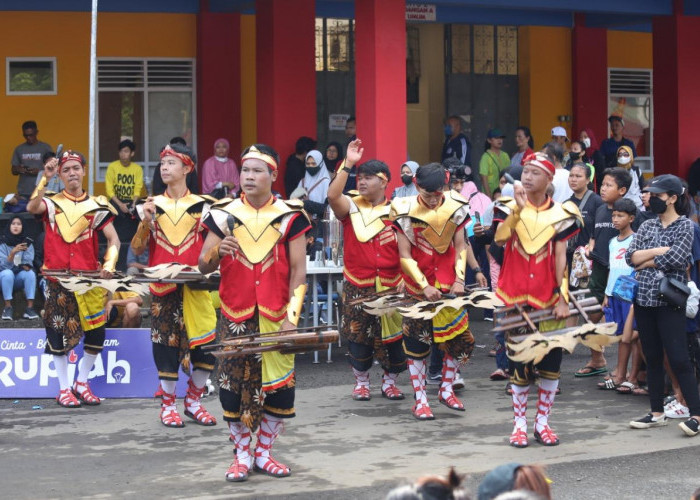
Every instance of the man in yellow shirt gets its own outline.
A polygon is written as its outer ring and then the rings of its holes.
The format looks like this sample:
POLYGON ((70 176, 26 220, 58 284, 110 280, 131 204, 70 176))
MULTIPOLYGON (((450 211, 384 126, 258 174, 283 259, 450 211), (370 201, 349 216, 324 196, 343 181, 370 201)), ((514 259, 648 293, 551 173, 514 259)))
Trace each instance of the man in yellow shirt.
MULTIPOLYGON (((112 204, 117 210, 119 215, 114 221, 114 226, 121 241, 129 242, 137 230, 138 222, 132 213, 134 200, 142 196, 144 187, 143 178, 143 170, 141 165, 132 162, 135 152, 135 143, 129 139, 119 142, 119 160, 113 162, 108 165, 105 181, 106 193, 112 204)), ((121 271, 122 263, 120 261, 119 266, 121 271)))

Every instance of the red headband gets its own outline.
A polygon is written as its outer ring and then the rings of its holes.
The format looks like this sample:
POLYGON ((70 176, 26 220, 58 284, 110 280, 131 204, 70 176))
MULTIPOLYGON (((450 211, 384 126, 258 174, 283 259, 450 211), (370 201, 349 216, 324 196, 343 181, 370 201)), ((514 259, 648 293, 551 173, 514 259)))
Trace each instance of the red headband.
POLYGON ((85 164, 85 160, 82 154, 68 150, 63 153, 59 159, 59 167, 71 160, 78 161, 83 167, 85 164))
POLYGON ((524 165, 531 165, 542 169, 549 175, 553 177, 555 173, 555 167, 543 153, 533 153, 524 158, 524 165))
POLYGON ((184 165, 194 167, 194 163, 191 157, 185 154, 176 152, 170 145, 166 145, 166 146, 160 154, 161 159, 167 156, 173 156, 178 158, 182 161, 184 165))

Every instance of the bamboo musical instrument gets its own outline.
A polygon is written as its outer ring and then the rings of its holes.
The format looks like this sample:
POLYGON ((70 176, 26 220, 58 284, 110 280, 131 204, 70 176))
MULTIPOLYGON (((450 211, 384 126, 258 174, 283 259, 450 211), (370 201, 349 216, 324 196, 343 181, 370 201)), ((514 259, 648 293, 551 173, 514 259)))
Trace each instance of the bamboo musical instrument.
POLYGON ((338 340, 339 332, 326 326, 303 329, 296 329, 284 330, 262 334, 258 333, 227 339, 219 343, 201 347, 204 351, 209 352, 216 357, 232 357, 265 352, 278 351, 282 353, 291 353, 306 352, 326 349, 328 345, 338 340))

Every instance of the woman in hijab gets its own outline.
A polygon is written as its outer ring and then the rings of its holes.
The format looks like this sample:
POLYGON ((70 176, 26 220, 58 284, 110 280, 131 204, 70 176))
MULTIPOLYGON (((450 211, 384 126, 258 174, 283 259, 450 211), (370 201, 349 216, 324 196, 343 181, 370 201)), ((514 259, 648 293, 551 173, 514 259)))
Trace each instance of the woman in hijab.
POLYGON ((324 159, 325 164, 331 176, 336 172, 337 165, 341 160, 343 156, 343 148, 341 144, 337 142, 330 142, 327 146, 324 159))
POLYGON ((210 194, 219 199, 236 192, 240 186, 238 169, 234 160, 228 157, 230 145, 228 140, 224 138, 218 138, 214 144, 214 155, 205 161, 202 172, 202 192, 206 194, 210 194))
POLYGON ((392 194, 391 199, 413 196, 419 194, 413 180, 416 172, 419 166, 417 162, 413 161, 406 161, 401 167, 401 178, 403 186, 396 188, 395 189, 392 194))
POLYGON ((312 150, 307 153, 305 160, 305 175, 295 190, 290 197, 303 199, 304 205, 304 209, 315 219, 323 219, 327 204, 327 193, 330 182, 330 178, 328 170, 325 165, 321 152, 317 150, 312 150))
POLYGON ((634 157, 632 149, 624 144, 617 150, 617 166, 628 170, 632 177, 632 182, 624 197, 632 200, 640 211, 644 211, 644 207, 642 201, 642 191, 646 185, 640 169, 634 165, 634 157))
POLYGON ((33 246, 23 233, 23 226, 22 219, 17 216, 12 219, 4 231, 0 245, 0 278, 5 306, 2 313, 2 320, 13 320, 12 298, 14 290, 24 289, 27 303, 27 307, 22 318, 37 320, 38 316, 33 309, 36 285, 36 275, 33 269, 34 250, 33 246))

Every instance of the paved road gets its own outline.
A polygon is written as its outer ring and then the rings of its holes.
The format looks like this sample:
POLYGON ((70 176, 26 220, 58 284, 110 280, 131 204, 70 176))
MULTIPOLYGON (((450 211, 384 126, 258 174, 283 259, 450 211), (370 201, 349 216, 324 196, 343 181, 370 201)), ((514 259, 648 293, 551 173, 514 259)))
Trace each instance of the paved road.
MULTIPOLYGON (((434 403, 435 422, 418 422, 409 414, 410 400, 395 402, 381 398, 378 385, 373 386, 373 400, 360 403, 350 400, 351 377, 342 348, 333 350, 334 363, 313 365, 309 354, 298 357, 297 419, 292 420, 276 446, 276 457, 293 467, 293 476, 282 480, 253 474, 247 483, 233 484, 224 482, 224 473, 231 460, 231 448, 224 425, 206 428, 191 424, 182 429, 165 429, 158 421, 158 404, 153 400, 107 400, 99 407, 65 411, 51 401, 0 401, 0 460, 1 496, 5 498, 154 498, 247 498, 382 499, 392 487, 427 473, 444 473, 450 465, 469 475, 465 484, 474 492, 483 473, 498 464, 513 460, 547 465, 556 499, 616 498, 687 498, 700 484, 700 437, 684 437, 674 422, 666 428, 643 431, 630 431, 626 422, 649 411, 647 398, 619 395, 594 388, 598 378, 576 379, 571 373, 586 361, 583 349, 564 359, 563 393, 557 400, 551 420, 563 444, 550 449, 534 444, 520 451, 506 445, 511 426, 510 398, 503 393, 503 383, 487 380, 495 364, 487 355, 490 323, 474 320, 473 324, 478 346, 464 375, 468 385, 461 395, 468 411, 460 414, 434 403), (30 409, 39 402, 43 410, 30 409)), ((222 414, 216 398, 208 398, 205 404, 217 415, 222 414)), ((410 390, 405 373, 398 384, 405 392, 410 390)), ((615 349, 606 355, 614 366, 615 349)), ((373 382, 379 378, 379 369, 372 372, 373 382)), ((428 397, 437 400, 434 387, 428 397)))

